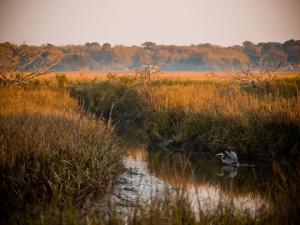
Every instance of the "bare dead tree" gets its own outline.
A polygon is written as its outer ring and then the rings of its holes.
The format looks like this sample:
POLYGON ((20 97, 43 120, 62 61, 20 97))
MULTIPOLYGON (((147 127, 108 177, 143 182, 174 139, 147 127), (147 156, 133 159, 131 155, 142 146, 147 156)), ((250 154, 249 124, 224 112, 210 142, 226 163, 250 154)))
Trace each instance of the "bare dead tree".
POLYGON ((158 67, 152 64, 145 64, 147 65, 143 65, 143 69, 141 70, 136 70, 135 73, 135 79, 144 82, 149 82, 153 76, 155 74, 159 73, 159 71, 158 67))
POLYGON ((242 87, 247 87, 262 88, 269 87, 271 83, 276 77, 276 73, 279 68, 280 68, 281 64, 282 63, 273 64, 271 65, 267 63, 266 63, 257 68, 256 67, 252 65, 253 66, 248 65, 248 68, 239 72, 235 73, 234 73, 233 77, 239 82, 242 87))
POLYGON ((51 69, 60 62, 61 57, 57 55, 50 55, 48 51, 44 51, 40 53, 34 55, 27 53, 20 47, 13 49, 12 54, 2 53, 6 59, 0 62, 0 82, 6 84, 25 84, 30 80, 34 78, 39 77, 48 73, 51 72, 51 69))

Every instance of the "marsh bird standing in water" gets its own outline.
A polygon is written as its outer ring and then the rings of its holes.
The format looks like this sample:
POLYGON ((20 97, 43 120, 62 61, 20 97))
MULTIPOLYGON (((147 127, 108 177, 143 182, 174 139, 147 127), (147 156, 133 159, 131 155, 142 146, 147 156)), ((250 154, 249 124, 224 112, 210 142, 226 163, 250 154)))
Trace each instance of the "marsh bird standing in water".
POLYGON ((226 150, 224 155, 224 153, 219 153, 215 155, 217 156, 221 156, 221 162, 222 162, 229 165, 236 167, 239 167, 240 163, 239 165, 237 154, 235 152, 231 151, 230 153, 227 151, 226 150))

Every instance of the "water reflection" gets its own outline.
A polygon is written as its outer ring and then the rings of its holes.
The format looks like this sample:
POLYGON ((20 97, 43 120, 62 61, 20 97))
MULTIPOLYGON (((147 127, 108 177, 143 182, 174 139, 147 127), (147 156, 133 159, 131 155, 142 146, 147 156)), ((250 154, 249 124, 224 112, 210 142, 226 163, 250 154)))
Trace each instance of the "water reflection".
POLYGON ((227 166, 223 166, 221 169, 221 172, 217 174, 220 176, 223 176, 227 178, 231 178, 231 179, 236 177, 238 173, 238 168, 236 167, 230 166, 231 165, 227 166))
POLYGON ((210 159, 201 157, 189 156, 182 154, 170 154, 160 151, 148 151, 140 147, 140 149, 129 150, 125 162, 128 171, 120 177, 120 183, 115 190, 115 200, 120 207, 120 211, 129 210, 127 206, 139 204, 140 205, 149 203, 154 197, 162 196, 166 193, 178 193, 178 190, 185 190, 186 196, 195 212, 207 213, 218 209, 222 206, 233 210, 233 212, 243 212, 247 211, 253 216, 263 208, 267 207, 268 203, 263 198, 258 189, 259 179, 256 175, 254 168, 237 168, 230 166, 224 166, 218 162, 210 159))

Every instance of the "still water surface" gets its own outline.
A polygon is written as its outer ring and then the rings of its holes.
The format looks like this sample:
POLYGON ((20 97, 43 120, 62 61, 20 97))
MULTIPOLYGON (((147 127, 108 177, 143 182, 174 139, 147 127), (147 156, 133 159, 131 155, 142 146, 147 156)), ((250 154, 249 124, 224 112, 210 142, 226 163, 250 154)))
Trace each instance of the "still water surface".
POLYGON ((246 212, 253 216, 260 212, 268 208, 270 203, 264 198, 264 195, 268 181, 266 177, 270 171, 257 165, 253 166, 242 166, 238 168, 227 166, 219 162, 218 158, 193 155, 188 156, 181 153, 171 153, 161 150, 153 150, 149 151, 142 147, 135 149, 131 149, 127 151, 127 156, 124 161, 127 170, 119 179, 119 183, 114 191, 114 200, 117 204, 118 208, 121 213, 127 214, 131 206, 148 204, 156 197, 163 196, 167 193, 176 194, 183 190, 185 195, 196 214, 203 213, 212 213, 221 206, 231 210, 235 213, 241 213, 246 212))

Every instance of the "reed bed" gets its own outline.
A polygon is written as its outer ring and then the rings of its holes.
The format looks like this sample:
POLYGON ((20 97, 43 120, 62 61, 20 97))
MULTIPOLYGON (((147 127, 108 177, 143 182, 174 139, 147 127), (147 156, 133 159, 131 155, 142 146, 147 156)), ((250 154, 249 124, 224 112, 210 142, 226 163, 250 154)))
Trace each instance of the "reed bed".
POLYGON ((300 120, 300 100, 299 96, 300 78, 285 76, 274 81, 267 87, 241 87, 236 80, 212 79, 196 80, 171 80, 167 79, 155 80, 145 83, 138 83, 130 77, 115 78, 104 82, 89 84, 85 84, 73 87, 72 94, 81 100, 85 106, 98 115, 102 115, 107 119, 111 116, 117 127, 125 127, 127 131, 134 125, 133 131, 138 127, 145 131, 143 136, 147 136, 151 147, 156 145, 174 149, 212 154, 218 151, 229 150, 237 151, 239 155, 271 162, 271 158, 275 156, 288 158, 293 161, 298 159, 299 152, 300 120))
POLYGON ((288 156, 291 152, 296 153, 299 146, 298 138, 300 135, 300 101, 297 83, 295 82, 290 89, 291 83, 274 83, 271 90, 257 90, 253 88, 242 88, 231 82, 218 82, 210 81, 186 82, 174 82, 167 85, 160 84, 156 84, 149 87, 146 92, 141 93, 141 98, 146 110, 146 127, 150 135, 151 139, 157 142, 167 141, 175 146, 179 146, 201 152, 227 150, 233 150, 239 153, 254 157, 271 158, 272 154, 276 154, 288 156))
POLYGON ((77 220, 82 219, 83 206, 92 199, 104 195, 105 191, 111 187, 116 177, 122 170, 122 153, 115 140, 113 132, 113 127, 83 112, 76 101, 72 99, 67 90, 53 90, 42 88, 0 87, 0 144, 0 184, 1 220, 13 224, 26 223, 40 217, 46 212, 51 212, 55 214, 60 214, 66 210, 75 212, 77 220))
POLYGON ((270 161, 276 156, 281 156, 289 162, 297 162, 299 158, 300 114, 298 89, 300 85, 298 77, 284 78, 273 83, 270 89, 240 88, 237 83, 227 79, 184 80, 180 79, 160 79, 147 83, 136 83, 130 76, 103 81, 72 81, 60 74, 49 82, 35 80, 30 87, 0 87, 0 175, 1 221, 13 224, 164 224, 286 224, 295 224, 298 220, 299 200, 299 165, 287 172, 280 164, 273 163, 273 168, 277 177, 265 195, 272 204, 271 211, 253 218, 246 213, 235 214, 229 209, 220 207, 219 211, 207 215, 195 214, 186 198, 184 190, 174 197, 166 193, 160 198, 154 197, 149 204, 141 206, 136 205, 131 213, 124 218, 119 213, 116 206, 111 204, 105 193, 112 188, 117 176, 123 169, 121 161, 124 156, 118 145, 111 122, 117 127, 118 135, 134 132, 147 137, 149 146, 158 145, 169 151, 177 149, 213 155, 216 151, 227 150, 236 150, 240 156, 270 161))

